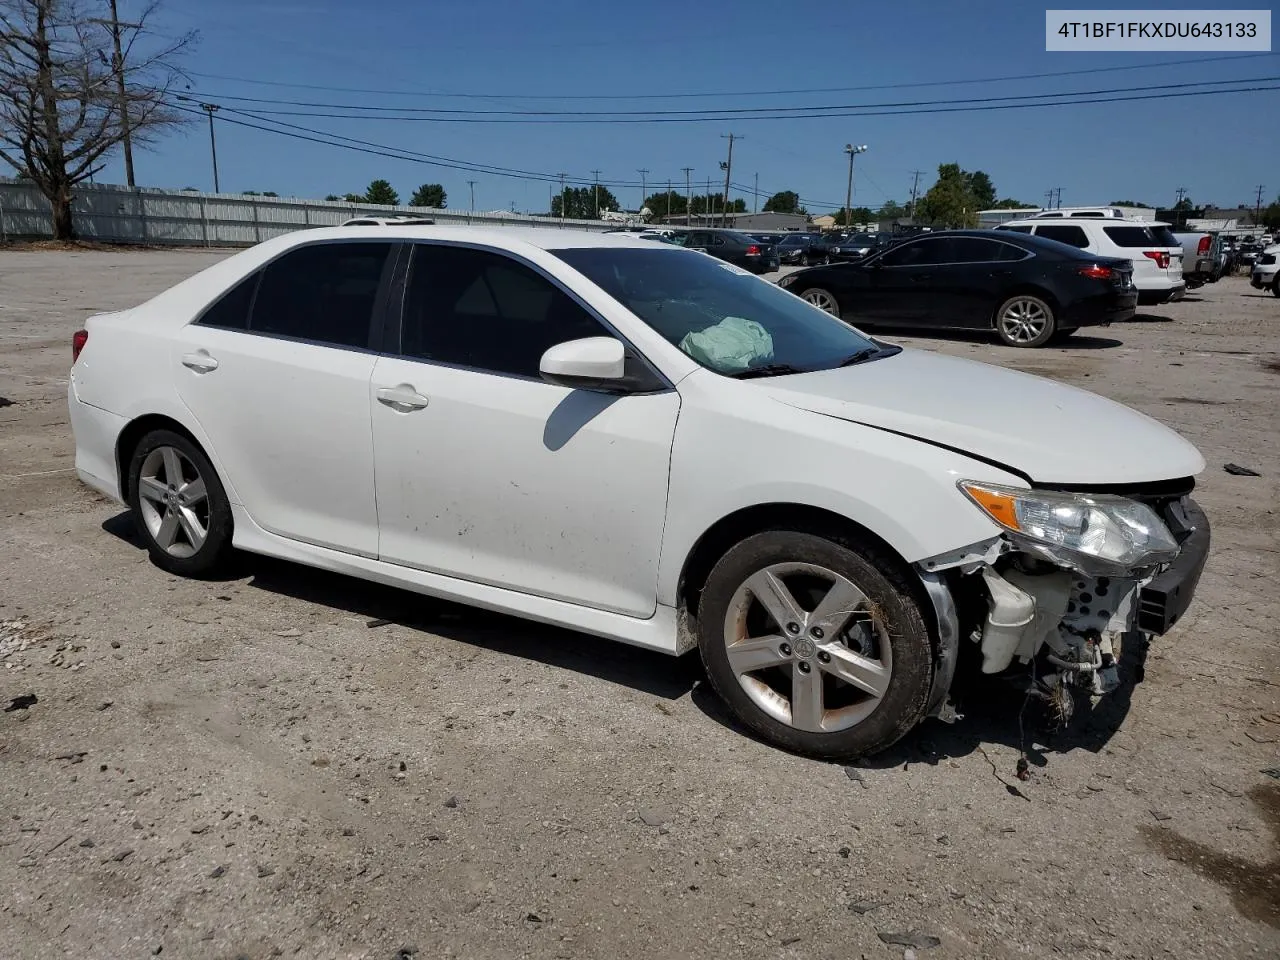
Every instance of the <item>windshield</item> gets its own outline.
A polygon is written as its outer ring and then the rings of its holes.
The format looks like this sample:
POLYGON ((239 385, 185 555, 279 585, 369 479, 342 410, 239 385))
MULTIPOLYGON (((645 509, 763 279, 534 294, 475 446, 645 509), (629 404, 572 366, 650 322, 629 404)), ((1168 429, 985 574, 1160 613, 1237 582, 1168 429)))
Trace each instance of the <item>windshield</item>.
POLYGON ((674 345, 702 365, 727 376, 765 368, 774 373, 790 373, 838 367, 863 350, 879 354, 880 346, 840 321, 794 295, 735 266, 701 254, 669 249, 625 249, 598 247, 550 251, 593 281, 674 345))

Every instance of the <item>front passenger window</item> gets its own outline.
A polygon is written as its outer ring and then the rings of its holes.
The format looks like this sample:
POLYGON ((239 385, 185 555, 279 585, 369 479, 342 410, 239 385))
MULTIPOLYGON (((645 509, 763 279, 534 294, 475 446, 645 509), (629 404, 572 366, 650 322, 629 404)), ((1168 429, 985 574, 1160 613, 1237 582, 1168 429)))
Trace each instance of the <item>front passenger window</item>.
POLYGON ((609 331, 565 292, 527 266, 501 254, 470 248, 431 244, 414 245, 402 320, 401 355, 501 374, 538 378, 541 357, 551 346, 575 339, 610 335, 609 331))

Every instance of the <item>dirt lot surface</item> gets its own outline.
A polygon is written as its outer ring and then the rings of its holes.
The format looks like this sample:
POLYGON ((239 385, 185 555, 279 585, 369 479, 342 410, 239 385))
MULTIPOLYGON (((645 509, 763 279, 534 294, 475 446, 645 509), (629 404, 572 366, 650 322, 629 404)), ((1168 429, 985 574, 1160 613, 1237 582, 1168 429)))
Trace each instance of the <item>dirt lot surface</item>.
POLYGON ((1086 387, 1137 407, 1186 434, 1210 461, 1197 495, 1213 521, 1215 548, 1191 612, 1150 650, 1145 679, 1049 745, 1030 749, 1032 779, 1017 782, 1017 702, 967 702, 961 724, 928 723, 891 753, 856 771, 792 757, 738 733, 702 684, 695 659, 678 660, 251 557, 232 580, 177 581, 148 563, 120 509, 77 483, 65 399, 71 333, 90 312, 132 305, 214 261, 211 252, 0 252, 0 706, 0 802, 0 955, 7 957, 177 958, 618 957, 674 958, 1277 957, 1280 943, 1280 782, 1261 771, 1280 766, 1280 670, 1277 666, 1280 560, 1280 371, 1280 301, 1234 278, 1059 348, 1017 352, 979 339, 892 337, 919 347, 983 359, 1086 387), (1257 469, 1259 478, 1228 475, 1227 461, 1257 469))

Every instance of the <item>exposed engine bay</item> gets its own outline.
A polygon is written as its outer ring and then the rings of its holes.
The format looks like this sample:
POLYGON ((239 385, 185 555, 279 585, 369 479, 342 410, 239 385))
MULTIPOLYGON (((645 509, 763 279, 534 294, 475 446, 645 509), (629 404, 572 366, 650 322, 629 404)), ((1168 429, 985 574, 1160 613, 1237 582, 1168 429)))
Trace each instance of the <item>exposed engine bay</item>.
POLYGON ((921 575, 937 616, 941 645, 930 714, 949 722, 958 718, 949 690, 959 659, 976 660, 979 673, 1013 680, 1043 703, 1049 724, 1063 728, 1074 714, 1078 696, 1100 698, 1121 686, 1120 659, 1127 645, 1143 646, 1155 635, 1163 633, 1180 617, 1199 578, 1208 549, 1209 529, 1203 514, 1187 496, 1168 492, 1148 500, 1180 547, 1176 556, 1128 569, 1064 551, 1051 551, 1017 536, 1002 536, 922 563, 921 575))

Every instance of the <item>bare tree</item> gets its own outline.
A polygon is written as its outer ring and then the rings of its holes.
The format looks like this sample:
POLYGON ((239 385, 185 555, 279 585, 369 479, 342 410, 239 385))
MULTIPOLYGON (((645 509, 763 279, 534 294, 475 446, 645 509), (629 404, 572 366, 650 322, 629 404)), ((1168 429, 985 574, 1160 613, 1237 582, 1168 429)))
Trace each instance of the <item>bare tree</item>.
POLYGON ((172 107, 172 90, 182 78, 176 67, 176 58, 196 40, 194 32, 155 44, 149 24, 159 0, 150 3, 130 22, 117 25, 124 45, 118 57, 114 52, 113 19, 102 18, 107 4, 85 0, 0 0, 0 158, 36 184, 52 205, 54 237, 65 241, 75 238, 71 212, 72 188, 101 169, 106 155, 128 137, 136 146, 152 142, 158 135, 186 121, 186 115, 172 107))

